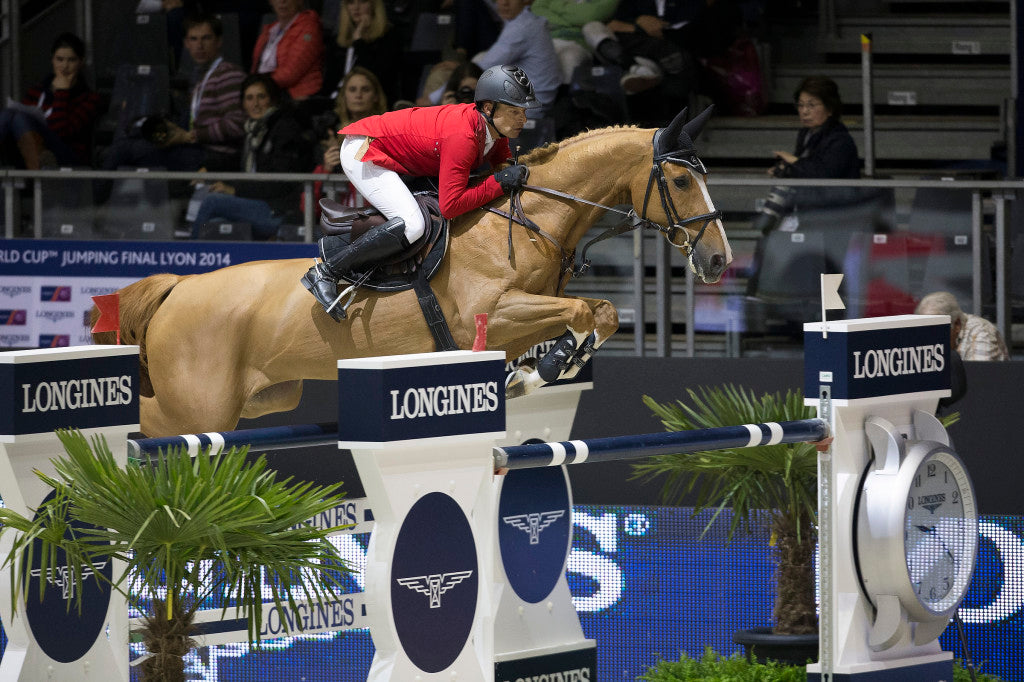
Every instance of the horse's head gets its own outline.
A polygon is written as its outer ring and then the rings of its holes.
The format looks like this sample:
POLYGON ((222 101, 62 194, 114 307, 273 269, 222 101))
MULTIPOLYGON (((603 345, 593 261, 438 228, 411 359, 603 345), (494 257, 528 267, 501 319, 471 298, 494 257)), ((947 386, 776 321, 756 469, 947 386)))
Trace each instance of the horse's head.
POLYGON ((707 172, 696 153, 694 142, 714 108, 709 108, 691 120, 686 122, 687 109, 682 110, 668 126, 657 130, 653 136, 651 170, 646 180, 638 176, 633 185, 633 205, 639 209, 641 217, 656 224, 670 243, 680 249, 687 257, 690 266, 701 280, 708 283, 717 282, 733 258, 721 219, 721 213, 714 208, 705 183, 707 172))

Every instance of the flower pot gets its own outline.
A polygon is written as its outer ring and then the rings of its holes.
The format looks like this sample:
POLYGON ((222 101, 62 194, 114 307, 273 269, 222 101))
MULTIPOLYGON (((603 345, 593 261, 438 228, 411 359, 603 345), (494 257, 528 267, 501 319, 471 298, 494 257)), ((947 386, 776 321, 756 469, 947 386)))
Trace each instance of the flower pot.
POLYGON ((748 661, 756 661, 762 663, 769 659, 788 664, 803 665, 810 661, 818 661, 819 645, 818 634, 775 634, 769 626, 735 632, 733 639, 734 643, 743 645, 748 661))

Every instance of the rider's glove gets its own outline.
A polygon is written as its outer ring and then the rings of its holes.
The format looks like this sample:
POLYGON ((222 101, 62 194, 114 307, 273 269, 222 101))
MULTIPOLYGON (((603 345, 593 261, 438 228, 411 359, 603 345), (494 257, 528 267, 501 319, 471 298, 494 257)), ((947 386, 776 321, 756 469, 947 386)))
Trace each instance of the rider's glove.
POLYGON ((519 164, 515 164, 495 173, 494 178, 500 184, 502 189, 505 194, 509 194, 522 189, 526 182, 529 174, 529 170, 525 165, 519 164))

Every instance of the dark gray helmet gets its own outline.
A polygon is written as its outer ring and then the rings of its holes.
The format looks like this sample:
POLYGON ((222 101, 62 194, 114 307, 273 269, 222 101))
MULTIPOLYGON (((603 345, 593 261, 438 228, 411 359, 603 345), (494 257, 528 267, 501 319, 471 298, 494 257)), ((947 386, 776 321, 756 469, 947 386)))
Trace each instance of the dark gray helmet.
POLYGON ((525 72, 516 65, 499 65, 487 69, 479 78, 476 87, 474 101, 478 103, 485 101, 499 102, 521 108, 530 108, 538 105, 533 86, 525 72))

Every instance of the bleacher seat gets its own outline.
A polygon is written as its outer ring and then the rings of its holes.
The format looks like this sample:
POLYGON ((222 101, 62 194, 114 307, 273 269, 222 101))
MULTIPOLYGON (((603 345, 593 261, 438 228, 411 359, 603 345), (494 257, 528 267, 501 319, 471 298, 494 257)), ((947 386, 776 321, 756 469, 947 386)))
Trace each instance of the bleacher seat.
POLYGON ((96 77, 101 88, 108 85, 116 77, 119 67, 126 64, 146 64, 163 67, 164 72, 170 61, 170 51, 168 43, 166 18, 163 13, 135 14, 136 0, 105 0, 94 4, 93 42, 90 46, 96 77))
POLYGON ((510 148, 515 152, 518 146, 518 152, 522 154, 555 140, 555 121, 553 117, 545 117, 538 119, 528 119, 523 129, 518 137, 509 140, 510 148))
POLYGON ((119 139, 129 134, 133 122, 143 116, 155 114, 168 114, 171 96, 168 71, 165 66, 145 64, 124 64, 118 67, 108 112, 101 121, 98 127, 100 132, 106 132, 114 139, 119 139))
POLYGON ((948 291, 964 302, 972 301, 973 259, 972 212, 972 195, 970 191, 941 188, 918 188, 913 199, 908 225, 908 231, 931 240, 934 244, 924 256, 922 280, 915 294, 919 298, 933 291, 948 291))
POLYGON ((817 294, 820 288, 820 274, 839 271, 827 266, 826 241, 828 235, 826 231, 815 229, 809 231, 801 230, 790 232, 778 230, 770 232, 759 246, 760 257, 755 265, 759 270, 751 275, 748 290, 747 309, 754 314, 763 317, 769 326, 789 325, 821 317, 817 294))
POLYGON ((569 87, 569 94, 576 107, 593 115, 601 125, 609 125, 629 120, 629 112, 626 95, 620 84, 622 69, 617 66, 608 66, 581 64, 574 71, 569 87))
POLYGON ((144 172, 137 177, 113 181, 113 189, 109 200, 104 208, 100 228, 105 238, 140 240, 173 240, 175 225, 179 222, 183 212, 180 202, 169 199, 168 184, 167 180, 151 180, 144 177, 144 172))
POLYGON ((209 221, 200 226, 197 237, 200 240, 243 241, 252 241, 252 227, 250 223, 242 222, 228 222, 217 220, 209 221))
POLYGON ((92 183, 88 181, 76 180, 69 177, 53 180, 42 180, 42 188, 44 199, 41 219, 43 237, 81 240, 94 238, 95 213, 93 203, 92 183))

